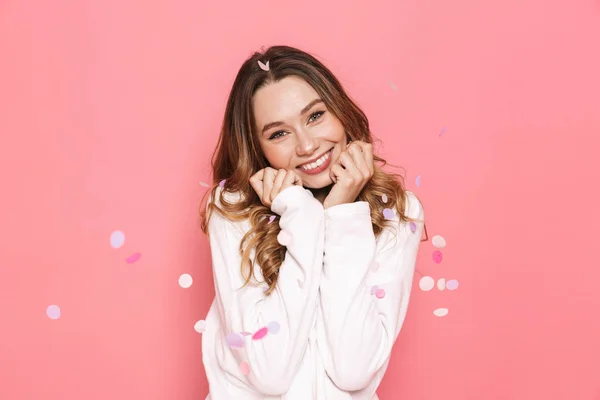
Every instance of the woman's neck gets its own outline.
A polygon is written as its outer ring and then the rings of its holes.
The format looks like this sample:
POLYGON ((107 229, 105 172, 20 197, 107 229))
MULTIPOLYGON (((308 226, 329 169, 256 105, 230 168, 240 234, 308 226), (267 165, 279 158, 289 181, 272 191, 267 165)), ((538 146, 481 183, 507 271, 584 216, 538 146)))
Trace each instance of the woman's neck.
POLYGON ((333 185, 334 184, 332 184, 322 188, 317 189, 309 188, 309 189, 313 194, 316 199, 323 204, 323 203, 330 191, 333 185))

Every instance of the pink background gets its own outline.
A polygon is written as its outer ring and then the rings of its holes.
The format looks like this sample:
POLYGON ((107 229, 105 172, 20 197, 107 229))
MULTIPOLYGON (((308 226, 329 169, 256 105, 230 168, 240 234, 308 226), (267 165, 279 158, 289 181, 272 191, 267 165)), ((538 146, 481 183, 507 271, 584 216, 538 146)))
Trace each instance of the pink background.
POLYGON ((423 244, 417 267, 421 274, 460 281, 458 291, 421 291, 416 278, 410 311, 379 394, 382 400, 600 399, 600 265, 598 260, 600 159, 600 3, 596 1, 369 1, 358 4, 344 1, 102 1, 5 1, 0 4, 0 165, 2 189, 0 200, 0 399, 20 400, 141 399, 202 400, 208 391, 201 360, 201 334, 194 331, 194 322, 204 318, 214 295, 207 242, 196 222, 197 205, 205 188, 198 183, 209 179, 209 158, 216 141, 226 97, 237 69, 252 50, 274 44, 290 44, 317 54, 336 73, 370 118, 375 135, 384 142, 379 154, 406 169, 407 185, 420 196, 425 206, 430 236, 442 235, 447 241, 442 264, 433 263, 431 241, 423 244), (109 235, 117 229, 126 234, 124 247, 112 249, 109 235), (59 320, 48 319, 45 309, 53 303, 62 309, 59 320), (182 273, 190 273, 195 281, 187 290, 177 284, 182 273), (124 259, 139 251, 141 260, 129 265, 124 259), (434 308, 448 307, 446 317, 433 316, 434 308))

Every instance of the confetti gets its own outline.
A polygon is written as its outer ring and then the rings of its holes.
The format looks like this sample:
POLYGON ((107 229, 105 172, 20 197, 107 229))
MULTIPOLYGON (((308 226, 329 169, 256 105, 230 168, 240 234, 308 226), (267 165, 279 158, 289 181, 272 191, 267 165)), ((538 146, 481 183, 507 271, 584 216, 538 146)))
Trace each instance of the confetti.
POLYGON ((250 368, 248 363, 246 362, 241 362, 240 365, 240 370, 243 375, 249 375, 250 371, 250 368))
POLYGON ((224 188, 226 181, 225 179, 224 179, 220 181, 219 186, 222 188, 224 188))
POLYGON ((229 347, 236 348, 240 348, 244 346, 244 342, 242 337, 239 335, 235 333, 231 333, 226 336, 226 341, 229 347))
POLYGON ((449 290, 455 290, 458 288, 459 284, 459 283, 457 280, 453 279, 446 282, 446 288, 449 290))
POLYGON ((270 67, 269 66, 270 61, 267 61, 266 65, 259 60, 258 59, 258 64, 261 69, 265 71, 269 71, 270 67))
POLYGON ((266 292, 269 288, 268 284, 267 286, 263 286, 262 290, 264 291, 262 292, 266 292))
POLYGON ((384 194, 383 193, 382 198, 383 203, 387 203, 388 199, 386 194, 384 194))
POLYGON ((141 258, 141 254, 140 253, 136 253, 126 258, 125 262, 130 263, 130 264, 135 262, 139 260, 141 258))
POLYGON ((442 251, 437 250, 433 252, 432 257, 435 263, 439 264, 442 262, 443 256, 441 252, 442 251))
POLYGON ((116 230, 118 231, 115 231, 111 234, 110 239, 111 247, 115 248, 119 248, 123 246, 125 240, 125 236, 123 232, 116 230))
POLYGON ((278 243, 279 242, 282 246, 286 246, 286 247, 290 245, 292 241, 292 236, 287 231, 283 230, 282 231, 281 230, 277 236, 278 243))
POLYGON ((276 217, 275 215, 271 215, 269 218, 269 220, 268 224, 272 223, 276 217))
POLYGON ((381 299, 385 297, 385 290, 383 289, 377 289, 375 293, 375 296, 379 299, 381 299))
POLYGON ((179 285, 183 288, 188 288, 192 285, 193 281, 191 275, 187 274, 182 274, 179 278, 179 285))
POLYGON ((439 235, 435 235, 432 239, 432 245, 437 248, 443 248, 446 246, 446 242, 444 238, 443 237, 439 235))
POLYGON ((394 218, 394 213, 392 209, 386 208, 384 209, 383 210, 383 215, 386 220, 393 220, 394 218))
POLYGON ((420 289, 424 291, 428 291, 432 290, 435 284, 435 283, 434 279, 430 276, 425 276, 420 279, 419 284, 420 289))
POLYGON ((395 86, 393 82, 389 81, 388 80, 389 85, 393 90, 397 91, 397 87, 395 86))
POLYGON ((55 320, 60 318, 60 314, 61 314, 60 308, 56 305, 51 305, 47 307, 46 313, 49 318, 55 320))
POLYGON ((205 182, 200 182, 200 186, 207 187, 209 187, 209 184, 205 182))
POLYGON ((371 289, 370 294, 373 295, 374 295, 379 288, 377 286, 373 286, 371 289))
POLYGON ((416 177, 416 186, 419 187, 420 187, 421 183, 421 177, 420 175, 416 177))
POLYGON ((439 134, 439 136, 443 136, 442 135, 446 130, 445 126, 439 134))
POLYGON ((439 308, 435 310, 434 309, 433 313, 435 316, 442 317, 447 315, 449 310, 447 309, 449 308, 439 308))
POLYGON ((194 326, 194 330, 199 333, 203 333, 205 331, 206 327, 206 321, 204 320, 200 320, 196 322, 194 326))
POLYGON ((268 323, 267 327, 270 334, 276 334, 280 331, 280 327, 279 323, 275 321, 272 321, 268 323))
POLYGON ((446 282, 444 278, 440 278, 437 283, 437 288, 440 290, 444 290, 446 286, 446 282))
POLYGON ((417 227, 415 223, 414 222, 410 222, 409 227, 410 225, 410 229, 414 234, 416 231, 417 227))
POLYGON ((263 327, 256 332, 254 334, 252 337, 253 340, 259 340, 265 337, 269 331, 267 327, 263 327))
POLYGON ((251 336, 252 334, 253 333, 249 332, 244 331, 239 333, 243 336, 251 336))

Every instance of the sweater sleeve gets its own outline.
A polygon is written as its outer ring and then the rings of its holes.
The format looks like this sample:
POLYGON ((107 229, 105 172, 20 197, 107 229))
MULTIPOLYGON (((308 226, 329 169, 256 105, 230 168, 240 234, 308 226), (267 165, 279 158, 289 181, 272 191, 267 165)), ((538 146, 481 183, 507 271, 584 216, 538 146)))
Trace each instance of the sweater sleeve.
MULTIPOLYGON (((322 271, 324 236, 324 211, 322 205, 306 190, 299 185, 282 190, 273 201, 271 210, 280 215, 280 228, 288 237, 286 253, 280 269, 275 290, 267 297, 264 292, 264 287, 250 284, 244 286, 245 280, 241 273, 241 258, 239 247, 244 233, 241 228, 217 212, 212 213, 209 224, 209 239, 212 257, 217 306, 224 331, 217 340, 217 357, 222 368, 238 382, 265 395, 277 396, 287 392, 298 369, 306 348, 310 332, 316 317, 318 289, 322 271), (271 332, 259 340, 255 340, 249 335, 269 326, 271 332), (242 373, 240 366, 243 361, 249 365, 249 374, 242 373)), ((263 277, 259 267, 255 262, 254 269, 258 278, 263 277)))
MULTIPOLYGON (((393 228, 385 227, 376 241, 372 227, 369 202, 356 202, 334 206, 325 210, 326 222, 324 267, 320 290, 320 310, 317 321, 317 334, 320 352, 328 375, 339 388, 349 391, 362 390, 378 375, 382 376, 387 367, 392 348, 405 318, 423 226, 422 222, 415 223, 417 228, 414 233, 408 223, 401 222, 394 215, 393 228)), ((424 214, 421 204, 414 194, 407 192, 406 215, 424 222, 424 214)))

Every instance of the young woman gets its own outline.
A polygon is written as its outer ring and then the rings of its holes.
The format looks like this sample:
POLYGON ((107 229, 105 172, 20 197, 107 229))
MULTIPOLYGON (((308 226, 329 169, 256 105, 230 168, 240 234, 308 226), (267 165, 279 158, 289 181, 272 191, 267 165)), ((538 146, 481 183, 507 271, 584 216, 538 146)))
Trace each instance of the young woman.
POLYGON ((240 68, 227 103, 221 133, 212 161, 215 185, 201 211, 203 231, 208 235, 211 249, 216 296, 207 317, 202 347, 204 364, 210 388, 208 400, 265 399, 308 400, 377 399, 376 390, 386 370, 390 354, 405 317, 424 220, 423 208, 415 195, 404 190, 401 177, 384 172, 374 162, 387 163, 373 153, 372 138, 367 117, 348 96, 337 79, 321 62, 303 51, 285 46, 274 46, 262 53, 254 53, 240 68))

